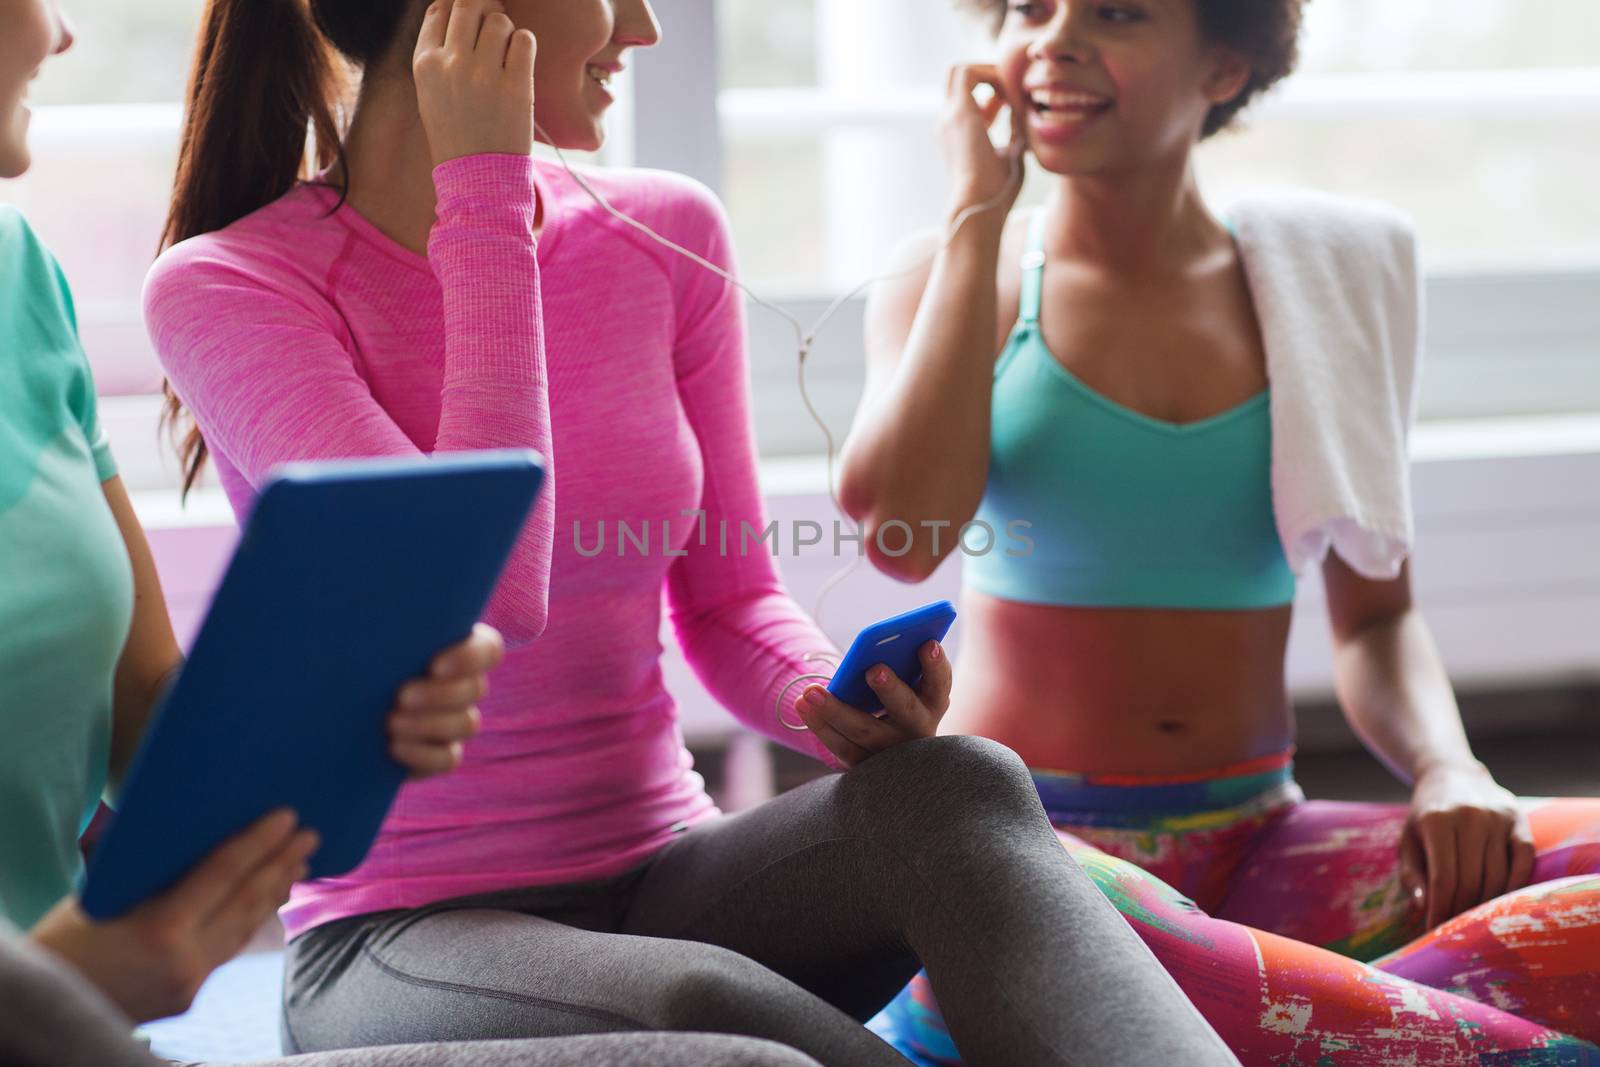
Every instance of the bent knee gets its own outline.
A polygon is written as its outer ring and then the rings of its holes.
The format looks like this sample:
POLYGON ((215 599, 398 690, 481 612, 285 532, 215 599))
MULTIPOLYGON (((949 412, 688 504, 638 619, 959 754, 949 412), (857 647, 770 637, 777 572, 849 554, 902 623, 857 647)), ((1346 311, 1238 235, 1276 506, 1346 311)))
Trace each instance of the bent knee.
POLYGON ((883 759, 885 768, 891 762, 905 765, 918 775, 940 775, 949 779, 1001 780, 1010 779, 1031 787, 1027 769, 1018 755, 1005 745, 985 737, 970 735, 940 735, 906 742, 887 750, 862 765, 863 769, 872 766, 873 762, 883 759))
POLYGON ((873 757, 848 775, 861 800, 878 816, 887 817, 897 811, 919 824, 950 827, 952 821, 1026 820, 1047 826, 1034 784, 1021 758, 1008 747, 986 738, 966 735, 947 735, 906 742, 873 757))

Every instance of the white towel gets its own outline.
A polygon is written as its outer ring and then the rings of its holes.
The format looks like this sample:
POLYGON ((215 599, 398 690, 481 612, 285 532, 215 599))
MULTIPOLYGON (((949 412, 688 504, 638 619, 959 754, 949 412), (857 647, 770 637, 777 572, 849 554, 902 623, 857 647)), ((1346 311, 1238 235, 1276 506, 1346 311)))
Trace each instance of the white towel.
POLYGON ((1414 531, 1409 482, 1408 437, 1415 418, 1422 342, 1423 296, 1413 227, 1404 216, 1382 204, 1299 191, 1246 198, 1229 211, 1261 326, 1271 390, 1272 453, 1271 478, 1277 527, 1288 562, 1296 575, 1323 559, 1330 546, 1359 573, 1371 579, 1394 578, 1412 548, 1414 531))

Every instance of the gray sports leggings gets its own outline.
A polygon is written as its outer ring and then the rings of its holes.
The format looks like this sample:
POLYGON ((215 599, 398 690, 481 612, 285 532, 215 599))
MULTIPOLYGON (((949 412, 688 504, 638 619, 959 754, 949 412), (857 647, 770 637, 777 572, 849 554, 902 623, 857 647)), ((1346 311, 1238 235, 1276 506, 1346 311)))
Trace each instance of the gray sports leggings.
POLYGON ((315 928, 292 942, 286 982, 285 1035, 293 1048, 310 1050, 413 1041, 650 1030, 709 1031, 772 1039, 832 1067, 905 1064, 898 1054, 862 1026, 924 965, 965 1062, 974 1067, 1133 1063, 1234 1064, 1238 1063, 1129 927, 1061 848, 1022 762, 1005 747, 976 737, 938 737, 896 746, 847 773, 818 780, 751 810, 692 828, 637 870, 599 883, 507 891, 345 919, 315 928))
MULTIPOLYGON (((0 1063, 8 1067, 160 1067, 161 1063, 129 1038, 130 1022, 88 982, 54 957, 0 923, 0 1063)), ((724 1035, 636 1033, 528 1040, 358 1049, 276 1060, 252 1067, 818 1067, 813 1060, 774 1043, 724 1035)))

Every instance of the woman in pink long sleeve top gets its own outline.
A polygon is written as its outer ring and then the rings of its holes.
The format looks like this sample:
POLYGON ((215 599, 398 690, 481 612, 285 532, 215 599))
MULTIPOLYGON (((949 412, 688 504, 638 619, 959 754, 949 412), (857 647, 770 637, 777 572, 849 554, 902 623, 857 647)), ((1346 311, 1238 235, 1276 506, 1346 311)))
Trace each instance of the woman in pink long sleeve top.
MULTIPOLYGON (((883 682, 887 723, 833 702, 796 705, 810 732, 786 731, 773 713, 782 689, 833 646, 785 593, 765 543, 739 550, 739 531, 765 529, 748 405, 742 304, 737 289, 604 212, 559 168, 531 160, 533 95, 542 132, 563 147, 595 148, 619 57, 659 35, 647 0, 445 0, 428 8, 375 0, 313 0, 314 23, 259 0, 212 0, 207 10, 167 250, 146 284, 147 323, 176 395, 195 421, 188 472, 209 455, 237 512, 246 512, 270 467, 286 460, 520 446, 541 452, 552 475, 488 610, 510 646, 458 775, 405 787, 368 859, 348 876, 300 884, 283 914, 291 940, 284 1033, 299 1050, 419 1039, 649 1029, 728 1031, 774 1038, 830 1064, 897 1063, 898 1055, 860 1026, 923 964, 932 975, 954 1035, 971 1062, 1012 1065, 1175 1055, 1218 1064, 1232 1058, 1055 841, 1019 760, 991 741, 933 737, 948 700, 949 662, 930 642, 921 688, 883 682), (721 817, 692 768, 658 661, 662 588, 680 644, 707 689, 750 728, 848 770, 735 817, 721 817), (353 124, 339 144, 325 93, 328 43, 366 70, 353 124), (315 122, 325 165, 315 181, 297 181, 296 132, 315 122)), ((618 209, 718 265, 733 266, 725 216, 709 191, 658 171, 604 171, 590 180, 618 209)))

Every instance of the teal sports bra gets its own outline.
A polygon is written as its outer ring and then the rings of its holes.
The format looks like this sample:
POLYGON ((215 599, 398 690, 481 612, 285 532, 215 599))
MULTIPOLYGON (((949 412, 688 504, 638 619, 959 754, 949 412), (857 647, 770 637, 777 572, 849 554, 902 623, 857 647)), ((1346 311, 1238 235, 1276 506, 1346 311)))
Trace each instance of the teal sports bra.
POLYGON ((1017 323, 996 366, 992 406, 991 455, 987 488, 976 518, 995 532, 985 552, 983 528, 964 537, 963 581, 979 591, 1010 600, 1057 605, 1225 610, 1273 607, 1291 602, 1296 586, 1276 529, 1270 481, 1271 431, 1268 390, 1214 417, 1180 425, 1146 416, 1097 393, 1054 358, 1043 340, 1040 324, 1045 259, 1041 211, 1030 228, 1017 323))

